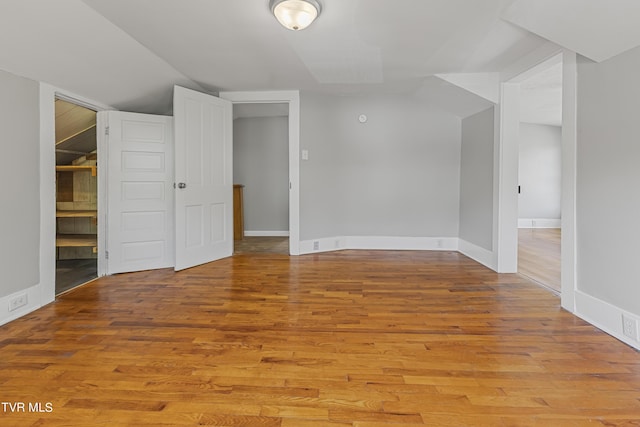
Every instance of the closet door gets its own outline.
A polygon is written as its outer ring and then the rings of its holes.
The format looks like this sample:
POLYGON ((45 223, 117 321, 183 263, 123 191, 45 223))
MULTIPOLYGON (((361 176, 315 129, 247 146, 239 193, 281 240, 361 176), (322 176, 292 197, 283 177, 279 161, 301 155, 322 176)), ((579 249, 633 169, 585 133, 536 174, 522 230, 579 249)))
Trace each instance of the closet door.
POLYGON ((107 126, 99 130, 107 140, 108 161, 107 195, 107 274, 174 267, 174 248, 173 129, 173 117, 111 111, 98 113, 100 122, 107 126))

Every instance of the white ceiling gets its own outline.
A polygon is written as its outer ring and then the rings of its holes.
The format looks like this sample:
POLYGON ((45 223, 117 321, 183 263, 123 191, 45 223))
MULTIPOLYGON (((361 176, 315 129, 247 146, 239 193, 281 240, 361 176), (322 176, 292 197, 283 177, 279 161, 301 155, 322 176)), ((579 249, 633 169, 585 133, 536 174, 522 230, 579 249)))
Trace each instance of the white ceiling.
POLYGON ((562 122, 562 63, 559 62, 544 70, 532 76, 520 83, 521 93, 520 116, 522 122, 541 124, 556 126, 561 126, 562 122))
POLYGON ((595 61, 600 62, 640 45, 640 0, 516 0, 510 8, 505 11, 503 18, 515 24, 555 42, 595 61))
MULTIPOLYGON (((210 92, 242 90, 278 90, 289 89, 336 94, 404 93, 439 102, 444 109, 467 111, 477 109, 457 103, 475 102, 452 85, 440 86, 432 80, 434 74, 499 72, 550 41, 500 18, 509 11, 513 22, 523 12, 508 10, 514 0, 321 0, 324 9, 318 20, 305 31, 293 32, 282 28, 270 13, 267 0, 0 0, 0 69, 48 83, 119 109, 153 113, 168 113, 171 108, 171 92, 174 84, 210 92)), ((573 4, 576 0, 555 0, 547 6, 554 10, 563 10, 557 4, 573 4)), ((581 14, 571 14, 574 27, 581 28, 581 14)))

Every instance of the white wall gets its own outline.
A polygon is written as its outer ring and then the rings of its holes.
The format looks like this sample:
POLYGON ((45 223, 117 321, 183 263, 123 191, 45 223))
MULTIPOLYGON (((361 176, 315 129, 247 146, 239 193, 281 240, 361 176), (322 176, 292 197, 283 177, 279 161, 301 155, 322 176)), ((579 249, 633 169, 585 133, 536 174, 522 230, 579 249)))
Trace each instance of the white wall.
MULTIPOLYGON (((2 137, 2 154, 0 158, 0 198, 2 205, 0 212, 0 298, 39 284, 40 212, 39 117, 39 83, 1 71, 0 73, 0 130, 2 137)), ((0 321, 5 313, 6 308, 3 304, 0 308, 0 321)))
POLYGON ((271 231, 288 232, 289 228, 289 187, 288 152, 289 148, 288 135, 288 117, 257 117, 253 118, 239 118, 234 121, 234 184, 244 184, 244 227, 247 232, 266 232, 271 231))
POLYGON ((484 249, 491 251, 493 235, 493 189, 494 125, 494 108, 492 107, 486 110, 466 118, 462 122, 461 176, 460 181, 460 226, 459 235, 460 239, 484 249))
POLYGON ((580 57, 578 64, 577 181, 577 265, 578 291, 590 297, 640 316, 640 280, 637 267, 640 256, 640 162, 640 86, 637 79, 640 74, 640 47, 600 63, 595 63, 580 57))
POLYGON ((418 101, 407 96, 331 96, 303 93, 301 97, 301 150, 309 150, 309 160, 301 160, 301 240, 335 236, 375 236, 458 237, 461 122, 459 118, 450 114, 430 109, 418 101), (367 115, 369 121, 360 124, 358 118, 361 113, 367 115))
POLYGON ((550 224, 551 222, 539 220, 557 220, 558 225, 561 215, 561 142, 561 127, 527 123, 520 123, 519 156, 519 183, 521 190, 518 200, 519 217, 521 226, 526 225, 531 226, 531 221, 536 221, 537 226, 543 223, 550 224))

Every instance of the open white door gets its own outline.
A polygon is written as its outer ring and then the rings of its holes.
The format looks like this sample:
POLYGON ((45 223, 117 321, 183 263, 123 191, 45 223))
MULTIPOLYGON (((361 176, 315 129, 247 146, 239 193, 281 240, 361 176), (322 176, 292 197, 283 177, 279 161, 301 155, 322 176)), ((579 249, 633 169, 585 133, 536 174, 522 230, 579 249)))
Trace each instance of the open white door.
POLYGON ((172 117, 122 112, 98 112, 99 122, 106 127, 97 130, 107 138, 108 155, 107 194, 108 198, 107 215, 107 274, 111 274, 169 267, 174 266, 173 164, 173 121, 172 117))
POLYGON ((231 102, 175 85, 174 90, 175 161, 175 176, 176 190, 175 194, 176 236, 175 271, 231 256, 233 251, 233 185, 232 162, 232 106, 231 102))

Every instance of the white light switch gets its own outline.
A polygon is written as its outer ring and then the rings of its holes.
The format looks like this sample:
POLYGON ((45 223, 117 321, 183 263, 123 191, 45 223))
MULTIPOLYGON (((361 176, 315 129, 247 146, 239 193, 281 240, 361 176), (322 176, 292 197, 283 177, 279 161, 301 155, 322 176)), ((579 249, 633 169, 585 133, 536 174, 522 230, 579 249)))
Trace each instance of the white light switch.
POLYGON ((307 150, 302 150, 301 154, 302 156, 302 160, 309 160, 309 151, 307 150))

